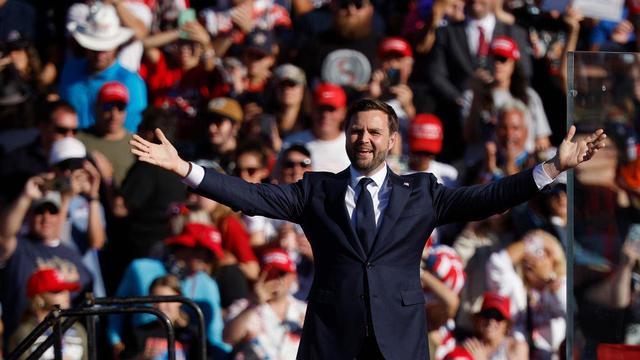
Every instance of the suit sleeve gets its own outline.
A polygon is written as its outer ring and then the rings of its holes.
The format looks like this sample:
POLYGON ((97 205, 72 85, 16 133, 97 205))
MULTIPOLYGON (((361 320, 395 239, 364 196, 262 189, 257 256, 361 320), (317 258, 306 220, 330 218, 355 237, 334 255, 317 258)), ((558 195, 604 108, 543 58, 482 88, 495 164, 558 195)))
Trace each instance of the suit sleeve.
POLYGON ((447 54, 446 43, 451 40, 446 28, 441 28, 437 30, 436 39, 432 50, 429 55, 428 74, 432 85, 441 96, 451 103, 455 103, 457 98, 461 96, 459 91, 449 79, 449 71, 447 63, 447 54))
POLYGON ((197 190, 200 194, 226 205, 237 211, 241 211, 250 216, 259 215, 298 223, 303 212, 305 203, 305 186, 308 182, 308 175, 297 183, 287 185, 265 184, 251 184, 239 178, 222 174, 207 169, 204 177, 197 190))
POLYGON ((533 168, 518 173, 486 184, 455 188, 448 188, 437 183, 435 179, 431 179, 431 190, 437 225, 455 222, 479 220, 495 214, 501 213, 514 206, 527 201, 539 191, 533 176, 533 168))

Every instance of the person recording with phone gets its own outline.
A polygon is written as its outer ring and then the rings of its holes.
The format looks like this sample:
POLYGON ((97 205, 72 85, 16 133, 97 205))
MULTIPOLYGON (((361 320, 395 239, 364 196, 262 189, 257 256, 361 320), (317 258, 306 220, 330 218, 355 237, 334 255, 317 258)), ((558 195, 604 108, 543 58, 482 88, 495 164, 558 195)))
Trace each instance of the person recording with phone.
POLYGON ((394 110, 398 116, 401 136, 403 141, 391 151, 393 155, 408 154, 408 150, 407 133, 409 125, 416 113, 416 109, 413 101, 414 95, 413 91, 407 84, 413 70, 414 59, 411 47, 407 41, 398 37, 388 37, 383 40, 379 46, 378 53, 379 68, 373 72, 369 86, 368 96, 379 99, 390 105, 394 110))

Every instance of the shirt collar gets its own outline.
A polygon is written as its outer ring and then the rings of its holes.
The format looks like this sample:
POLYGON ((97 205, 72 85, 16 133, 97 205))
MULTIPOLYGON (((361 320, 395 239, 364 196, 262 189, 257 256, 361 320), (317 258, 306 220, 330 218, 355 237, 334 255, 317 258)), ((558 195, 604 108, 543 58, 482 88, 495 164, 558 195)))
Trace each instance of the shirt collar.
MULTIPOLYGON (((489 31, 490 29, 492 32, 495 27, 496 23, 496 19, 495 14, 491 13, 481 19, 469 19, 466 26, 476 28, 479 26, 481 26, 485 32, 489 31)), ((486 33, 485 36, 487 35, 486 33)), ((491 35, 490 33, 489 36, 491 35)))
MULTIPOLYGON (((387 166, 385 162, 381 169, 375 173, 369 176, 378 187, 382 187, 387 175, 387 166)), ((361 174, 350 165, 349 169, 350 173, 350 184, 353 189, 355 189, 360 180, 365 176, 361 174)))

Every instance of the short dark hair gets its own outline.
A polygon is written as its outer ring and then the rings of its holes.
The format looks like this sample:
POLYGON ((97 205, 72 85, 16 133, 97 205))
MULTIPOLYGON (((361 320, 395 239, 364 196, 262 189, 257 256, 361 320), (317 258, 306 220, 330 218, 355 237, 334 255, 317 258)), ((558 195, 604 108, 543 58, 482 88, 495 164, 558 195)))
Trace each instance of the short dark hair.
POLYGON ((58 111, 62 111, 73 114, 77 114, 77 112, 73 106, 69 102, 65 100, 60 99, 55 101, 45 103, 38 115, 38 121, 47 124, 52 124, 52 115, 58 111))
POLYGON ((241 155, 248 154, 253 154, 258 157, 260 163, 263 168, 266 168, 268 165, 268 157, 264 149, 264 145, 259 141, 251 141, 244 143, 238 147, 235 154, 235 158, 238 159, 241 155))
POLYGON ((177 130, 177 119, 174 113, 167 110, 152 106, 151 106, 142 111, 142 120, 138 127, 138 132, 149 131, 153 132, 157 128, 161 129, 167 139, 171 142, 175 141, 177 130))
POLYGON ((375 110, 384 112, 387 116, 390 134, 397 132, 399 127, 397 115, 391 106, 380 100, 368 98, 364 98, 357 101, 349 107, 346 116, 345 130, 349 128, 352 117, 361 112, 371 111, 375 111, 375 110))

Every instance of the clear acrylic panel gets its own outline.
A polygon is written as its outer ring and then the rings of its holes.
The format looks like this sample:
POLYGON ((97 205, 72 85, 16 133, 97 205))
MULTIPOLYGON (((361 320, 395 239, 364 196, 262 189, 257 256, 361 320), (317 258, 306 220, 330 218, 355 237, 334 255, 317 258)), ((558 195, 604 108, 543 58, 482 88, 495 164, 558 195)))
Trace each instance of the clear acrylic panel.
POLYGON ((577 137, 583 137, 599 128, 605 129, 608 137, 606 147, 593 158, 568 174, 568 231, 567 236, 568 284, 567 358, 596 359, 610 353, 620 355, 635 353, 640 358, 640 334, 640 269, 637 264, 640 253, 640 227, 633 226, 640 223, 640 161, 638 157, 639 146, 637 132, 640 121, 640 54, 592 52, 574 52, 569 54, 568 69, 568 125, 577 125, 577 137))

